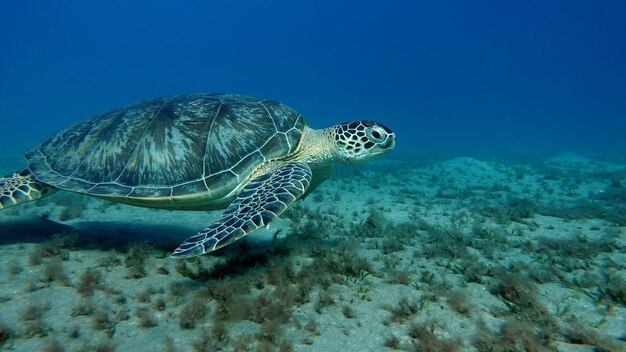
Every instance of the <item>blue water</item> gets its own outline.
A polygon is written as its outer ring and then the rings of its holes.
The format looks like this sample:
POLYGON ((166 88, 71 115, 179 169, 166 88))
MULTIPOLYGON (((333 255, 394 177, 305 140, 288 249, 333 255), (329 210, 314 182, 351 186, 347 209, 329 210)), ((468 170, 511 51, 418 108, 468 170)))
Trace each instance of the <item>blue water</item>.
MULTIPOLYGON (((69 124, 142 99, 196 92, 236 93, 281 101, 300 111, 315 129, 355 119, 378 120, 396 131, 396 149, 370 165, 336 167, 331 179, 265 229, 197 260, 176 261, 166 256, 181 243, 216 221, 221 212, 177 212, 136 208, 61 191, 40 201, 0 210, 0 350, 27 351, 136 351, 234 349, 276 350, 281 343, 295 351, 381 351, 385 346, 400 350, 499 350, 625 351, 626 229, 626 1, 548 0, 501 1, 287 0, 246 1, 82 0, 0 0, 0 176, 27 166, 21 153, 69 124)), ((255 199, 272 200, 271 194, 262 194, 255 199)))
POLYGON ((280 100, 301 111, 315 128, 359 118, 380 120, 398 131, 398 151, 422 154, 464 155, 482 157, 509 155, 547 156, 565 150, 611 159, 623 159, 626 141, 626 2, 620 1, 431 1, 185 1, 145 1, 1 1, 0 6, 0 122, 3 132, 0 147, 35 143, 50 136, 70 122, 86 118, 118 106, 151 97, 191 92, 230 92, 280 100))

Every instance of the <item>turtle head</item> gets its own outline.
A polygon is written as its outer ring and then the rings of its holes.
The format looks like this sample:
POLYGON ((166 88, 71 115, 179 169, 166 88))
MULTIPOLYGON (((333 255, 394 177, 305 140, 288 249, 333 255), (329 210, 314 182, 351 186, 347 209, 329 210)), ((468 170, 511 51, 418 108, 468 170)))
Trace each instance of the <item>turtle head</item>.
POLYGON ((393 131, 384 125, 373 121, 362 120, 352 122, 339 124, 332 127, 337 152, 341 160, 348 163, 356 163, 369 160, 385 153, 391 150, 395 147, 395 135, 393 131))

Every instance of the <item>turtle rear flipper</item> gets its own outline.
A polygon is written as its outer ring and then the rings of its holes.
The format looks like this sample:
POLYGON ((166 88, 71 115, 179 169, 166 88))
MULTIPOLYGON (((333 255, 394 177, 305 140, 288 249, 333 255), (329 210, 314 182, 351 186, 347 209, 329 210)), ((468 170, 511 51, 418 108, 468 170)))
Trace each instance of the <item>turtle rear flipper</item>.
POLYGON ((55 192, 57 188, 53 186, 40 182, 33 178, 33 176, 29 169, 24 169, 22 171, 0 178, 0 209, 2 209, 22 203, 39 199, 55 192))
POLYGON ((272 173, 264 175, 252 180, 240 193, 217 221, 197 234, 185 240, 173 253, 172 257, 181 258, 201 255, 223 247, 242 237, 247 235, 261 227, 266 226, 286 210, 289 206, 303 195, 311 183, 312 173, 310 167, 305 163, 301 162, 287 163, 272 173))

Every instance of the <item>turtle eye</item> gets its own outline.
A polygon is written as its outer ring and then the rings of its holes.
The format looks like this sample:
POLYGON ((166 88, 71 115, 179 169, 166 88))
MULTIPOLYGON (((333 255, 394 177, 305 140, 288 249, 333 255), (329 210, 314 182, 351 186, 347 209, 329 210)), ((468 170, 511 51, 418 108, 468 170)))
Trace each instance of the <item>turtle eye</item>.
POLYGON ((384 140, 384 136, 379 129, 370 129, 368 134, 370 139, 375 142, 381 142, 384 140))

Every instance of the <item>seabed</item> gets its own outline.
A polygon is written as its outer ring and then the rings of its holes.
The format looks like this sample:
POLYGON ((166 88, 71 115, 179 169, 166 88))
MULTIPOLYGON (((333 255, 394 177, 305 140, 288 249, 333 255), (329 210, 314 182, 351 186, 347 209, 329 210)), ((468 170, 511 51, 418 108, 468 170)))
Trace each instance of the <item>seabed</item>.
MULTIPOLYGON (((390 157, 358 167, 338 167, 331 178, 306 199, 297 203, 268 229, 261 230, 217 253, 187 260, 177 260, 167 257, 177 244, 217 219, 219 212, 182 212, 138 208, 62 192, 42 200, 3 210, 0 219, 0 351, 524 351, 626 351, 626 165, 601 162, 565 153, 540 162, 482 161, 469 158, 423 163, 390 157)), ((19 156, 2 156, 4 175, 20 167, 19 156)))

